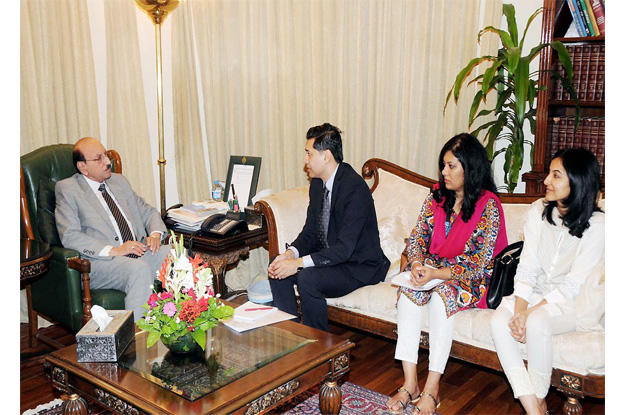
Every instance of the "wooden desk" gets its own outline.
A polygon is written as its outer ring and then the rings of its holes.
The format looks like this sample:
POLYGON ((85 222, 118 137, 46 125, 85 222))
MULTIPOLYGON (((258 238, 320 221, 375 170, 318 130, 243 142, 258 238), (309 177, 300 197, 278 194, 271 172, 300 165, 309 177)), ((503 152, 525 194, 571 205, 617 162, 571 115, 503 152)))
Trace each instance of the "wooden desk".
POLYGON ((203 261, 208 262, 213 273, 214 278, 213 285, 215 292, 221 294, 223 299, 227 297, 227 288, 225 282, 225 272, 228 265, 237 263, 241 257, 248 255, 250 250, 257 247, 263 246, 267 247, 268 239, 268 234, 267 227, 265 226, 260 228, 228 237, 220 237, 205 235, 198 235, 192 236, 192 234, 175 231, 178 237, 184 235, 184 246, 189 250, 191 255, 199 254, 203 261))
MULTIPOLYGON (((224 326, 219 327, 219 335, 213 332, 211 340, 220 338, 222 357, 231 357, 235 354, 239 354, 239 361, 248 362, 249 370, 239 367, 237 374, 216 388, 205 390, 197 396, 185 397, 177 387, 165 383, 161 385, 153 378, 165 367, 169 370, 172 366, 166 365, 171 353, 161 354, 162 344, 158 343, 151 348, 146 348, 146 332, 137 333, 136 337, 117 363, 78 363, 75 344, 51 353, 44 361, 50 368, 52 386, 67 394, 77 394, 115 413, 127 415, 164 415, 183 414, 187 415, 222 414, 256 415, 265 413, 289 399, 325 381, 320 394, 320 408, 323 414, 339 414, 341 395, 336 380, 349 371, 350 349, 355 345, 347 339, 290 321, 285 321, 242 333, 237 333, 224 326), (297 345, 284 350, 285 342, 294 338, 300 338, 297 345), (128 370, 121 361, 127 356, 133 367, 128 370)), ((196 376, 199 381, 210 378, 202 372, 211 369, 194 364, 193 369, 182 368, 186 376, 196 376)), ((75 414, 86 415, 87 409, 84 404, 75 414)), ((185 385, 197 385, 194 379, 185 380, 185 385)), ((212 385, 212 378, 204 384, 212 385)), ((181 365, 189 365, 186 360, 181 365)))
POLYGON ((37 321, 37 316, 32 307, 30 284, 34 282, 44 275, 48 270, 53 253, 48 244, 41 241, 23 238, 20 238, 20 289, 26 289, 27 302, 29 322, 29 347, 32 348, 37 345, 36 336, 38 328, 37 321))

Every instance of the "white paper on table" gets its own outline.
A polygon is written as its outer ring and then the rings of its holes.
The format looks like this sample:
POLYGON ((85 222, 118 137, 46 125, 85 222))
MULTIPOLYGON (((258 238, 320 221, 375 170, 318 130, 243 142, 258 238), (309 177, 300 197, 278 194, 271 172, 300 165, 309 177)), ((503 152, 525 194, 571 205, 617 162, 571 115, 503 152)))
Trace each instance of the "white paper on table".
POLYGON ((249 301, 244 304, 240 306, 235 309, 233 317, 238 320, 245 321, 255 321, 264 317, 278 310, 276 307, 266 306, 267 305, 257 304, 249 301))
POLYGON ((394 277, 391 283, 396 286, 408 288, 412 290, 421 291, 428 291, 445 281, 440 279, 433 279, 429 281, 424 285, 419 287, 414 286, 411 281, 411 271, 404 271, 394 277))
POLYGON ((222 322, 227 326, 238 332, 241 332, 272 324, 275 323, 292 319, 297 317, 291 314, 278 310, 266 316, 254 321, 245 321, 232 318, 222 322))
POLYGON ((240 208, 242 209, 248 205, 249 196, 251 189, 252 181, 254 170, 254 166, 250 165, 234 164, 231 182, 231 189, 229 189, 229 199, 233 199, 234 197, 232 190, 232 186, 234 186, 234 192, 238 198, 240 208))

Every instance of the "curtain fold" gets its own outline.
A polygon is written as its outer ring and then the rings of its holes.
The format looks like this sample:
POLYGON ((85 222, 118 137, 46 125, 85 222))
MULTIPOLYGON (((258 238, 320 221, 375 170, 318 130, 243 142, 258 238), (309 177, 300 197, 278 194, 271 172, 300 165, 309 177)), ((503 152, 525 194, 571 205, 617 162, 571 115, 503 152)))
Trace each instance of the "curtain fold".
MULTIPOLYGON (((187 86, 192 87, 194 78, 199 77, 200 91, 185 91, 189 98, 202 97, 211 175, 225 181, 230 155, 259 156, 263 159, 258 189, 272 188, 276 191, 305 184, 307 180, 303 167, 305 133, 309 127, 328 121, 344 130, 344 159, 358 170, 368 158, 381 157, 430 177, 438 176, 437 157, 441 147, 451 136, 468 130, 468 113, 471 93, 463 93, 458 105, 451 103, 443 117, 444 100, 461 68, 478 53, 477 32, 486 25, 500 26, 502 0, 331 0, 298 1, 294 0, 194 0, 179 7, 192 9, 193 33, 197 50, 197 70, 189 55, 176 64, 174 72, 183 71, 187 86)), ((178 164, 198 165, 197 155, 203 147, 177 130, 178 164)), ((179 174, 179 186, 192 193, 193 180, 179 174)), ((496 53, 497 42, 482 42, 480 53, 496 53)), ((178 31, 174 34, 175 42, 188 35, 178 31)), ((184 30, 191 32, 191 24, 187 19, 184 30)), ((177 20, 186 19, 181 9, 177 20)))
POLYGON ((47 1, 39 0, 21 0, 20 5, 20 154, 24 154, 45 145, 61 143, 74 143, 80 138, 87 135, 100 139, 100 133, 95 81, 95 75, 86 0, 47 1))
MULTIPOLYGON (((196 50, 196 41, 198 45, 198 51, 202 51, 201 42, 194 38, 193 21, 192 15, 202 10, 195 10, 197 4, 193 2, 188 2, 179 7, 172 15, 172 55, 174 126, 174 134, 179 200, 186 204, 196 200, 206 200, 211 198, 211 186, 210 163, 206 147, 206 134, 203 128, 200 113, 201 97, 210 91, 198 89, 196 50)), ((203 61, 199 64, 208 64, 203 61)), ((202 56, 203 52, 197 55, 202 56)))
POLYGON ((155 196, 155 192, 147 117, 140 57, 138 33, 136 19, 136 8, 133 1, 123 0, 105 0, 104 4, 106 41, 107 105, 107 147, 118 151, 122 159, 124 176, 131 182, 134 191, 142 197, 152 206, 159 207, 155 196))

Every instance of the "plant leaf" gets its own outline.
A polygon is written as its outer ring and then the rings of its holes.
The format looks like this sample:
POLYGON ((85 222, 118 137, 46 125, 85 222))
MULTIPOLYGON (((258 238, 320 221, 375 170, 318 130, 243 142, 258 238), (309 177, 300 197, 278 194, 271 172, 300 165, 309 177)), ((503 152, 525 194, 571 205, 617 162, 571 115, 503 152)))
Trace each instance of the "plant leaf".
POLYGON ((488 26, 481 30, 478 34, 478 42, 483 34, 487 32, 492 32, 496 34, 500 37, 502 44, 506 49, 509 49, 516 46, 511 37, 510 34, 503 30, 496 28, 492 26, 488 26))
POLYGON ((515 10, 514 5, 510 4, 503 4, 503 13, 506 17, 507 21, 507 27, 510 34, 511 41, 515 46, 518 45, 518 32, 516 20, 515 15, 515 10))
POLYGON ((497 84, 497 82, 493 83, 493 79, 503 61, 497 60, 488 68, 487 68, 483 75, 482 88, 482 92, 485 96, 491 88, 497 84))
POLYGON ((196 328, 195 330, 191 332, 191 334, 196 343, 203 349, 201 350, 205 350, 206 342, 206 331, 196 328))
POLYGON ((161 333, 158 331, 150 331, 147 340, 147 346, 148 348, 155 344, 160 338, 161 337, 161 333))
POLYGON ((515 108, 516 116, 516 121, 521 128, 522 128, 525 115, 525 110, 527 101, 527 97, 529 85, 529 61, 525 57, 520 59, 515 75, 515 88, 516 110, 515 108))
POLYGON ((546 9, 542 7, 538 9, 528 18, 528 20, 521 41, 519 45, 522 49, 526 35, 531 24, 536 17, 546 9))

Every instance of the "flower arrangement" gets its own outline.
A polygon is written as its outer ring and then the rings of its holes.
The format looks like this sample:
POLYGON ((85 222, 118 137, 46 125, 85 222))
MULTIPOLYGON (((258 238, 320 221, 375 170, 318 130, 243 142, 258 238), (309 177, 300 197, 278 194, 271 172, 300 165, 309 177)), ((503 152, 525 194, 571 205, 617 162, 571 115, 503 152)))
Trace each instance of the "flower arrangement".
POLYGON ((158 279, 161 283, 163 291, 159 293, 155 292, 148 298, 147 303, 143 306, 146 310, 144 317, 137 322, 139 328, 148 332, 147 344, 149 348, 160 339, 167 345, 177 342, 190 334, 195 342, 204 350, 206 345, 206 331, 215 326, 219 319, 231 317, 234 312, 233 308, 217 301, 212 286, 212 272, 207 263, 202 263, 198 254, 193 259, 187 255, 187 251, 183 244, 183 236, 177 241, 172 231, 172 248, 157 274, 158 279))

